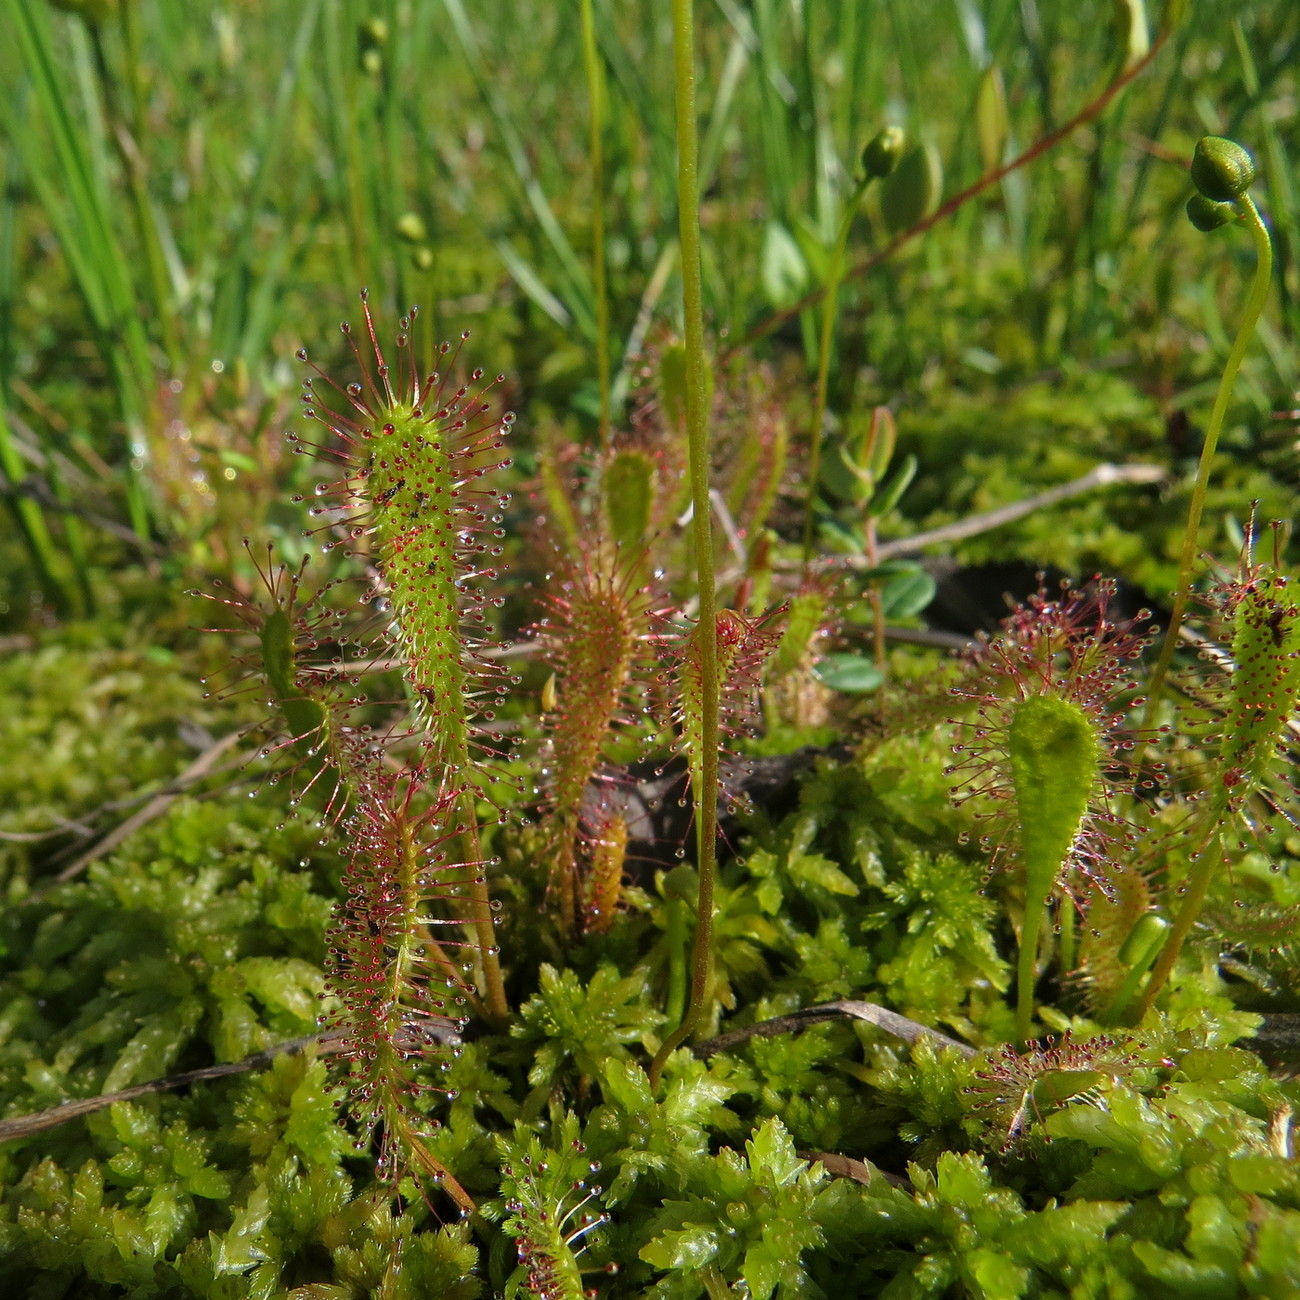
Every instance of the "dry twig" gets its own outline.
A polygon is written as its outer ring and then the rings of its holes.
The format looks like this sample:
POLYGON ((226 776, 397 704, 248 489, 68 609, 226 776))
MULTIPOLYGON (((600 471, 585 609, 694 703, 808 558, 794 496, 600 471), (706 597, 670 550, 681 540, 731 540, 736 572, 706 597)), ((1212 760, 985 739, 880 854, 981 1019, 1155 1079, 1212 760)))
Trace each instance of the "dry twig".
POLYGON ((310 1035, 280 1043, 235 1062, 218 1064, 149 1081, 118 1091, 94 1097, 65 1101, 53 1108, 27 1115, 0 1121, 0 1142, 18 1139, 59 1125, 117 1103, 160 1092, 185 1087, 192 1084, 264 1068, 270 1065, 277 1056, 297 1053, 314 1044, 326 1053, 340 1050, 343 1030, 331 1030, 325 1033, 310 1035))
POLYGON ((936 1046, 954 1048, 968 1058, 976 1055, 976 1049, 918 1022, 909 1019, 876 1004, 857 1000, 841 1000, 807 1008, 726 1033, 697 1045, 694 1049, 695 1055, 705 1058, 729 1049, 753 1037, 765 1037, 799 1032, 814 1024, 846 1019, 865 1020, 910 1044, 926 1038, 936 1046))
POLYGON ((115 849, 137 830, 163 813, 185 788, 209 774, 220 757, 247 733, 242 729, 226 735, 204 750, 166 789, 155 796, 134 814, 121 823, 55 877, 55 883, 64 883, 76 877, 92 863, 115 849))

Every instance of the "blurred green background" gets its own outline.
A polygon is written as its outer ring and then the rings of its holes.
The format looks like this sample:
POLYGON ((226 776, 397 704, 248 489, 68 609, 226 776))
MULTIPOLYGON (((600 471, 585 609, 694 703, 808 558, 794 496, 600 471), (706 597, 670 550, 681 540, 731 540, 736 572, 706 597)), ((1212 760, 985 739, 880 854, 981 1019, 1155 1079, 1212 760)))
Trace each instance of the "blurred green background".
MULTIPOLYGON (((419 302, 426 356, 440 337, 473 331, 467 356, 508 376, 527 471, 533 438, 593 442, 598 408, 590 109, 580 5, 488 0, 306 0, 205 4, 179 0, 6 0, 0 12, 0 471, 13 526, 0 551, 0 598, 7 627, 105 605, 135 572, 153 584, 232 567, 241 535, 277 535, 293 553, 305 464, 284 458, 281 433, 294 414, 301 345, 326 367, 344 356, 339 328, 364 284, 385 322, 419 302)), ((893 536, 983 510, 1111 461, 1156 461, 1175 473, 1165 492, 1095 498, 966 545, 965 559, 1012 554, 1073 569, 1103 565, 1167 590, 1199 431, 1238 312, 1253 252, 1240 231, 1200 235, 1185 221, 1186 163, 1200 134, 1230 134, 1255 151, 1278 248, 1277 290, 1236 392, 1206 538, 1226 555, 1250 500, 1289 520, 1295 477, 1295 337, 1300 320, 1295 163, 1300 6, 1269 0, 1145 9, 1140 0, 919 0, 702 0, 698 5, 706 294, 712 329, 728 350, 820 283, 863 143, 890 121, 925 149, 930 207, 1033 144, 1091 102, 1155 41, 1156 58, 1097 118, 842 289, 829 409, 838 420, 887 402, 922 473, 883 532, 893 536)), ((670 24, 655 0, 593 0, 609 329, 616 414, 639 372, 642 348, 674 328, 678 311, 670 24)), ((772 363, 797 441, 805 436, 817 335, 808 311, 767 332, 748 355, 772 363)), ((897 224, 872 193, 851 228, 850 265, 882 247, 897 224)))

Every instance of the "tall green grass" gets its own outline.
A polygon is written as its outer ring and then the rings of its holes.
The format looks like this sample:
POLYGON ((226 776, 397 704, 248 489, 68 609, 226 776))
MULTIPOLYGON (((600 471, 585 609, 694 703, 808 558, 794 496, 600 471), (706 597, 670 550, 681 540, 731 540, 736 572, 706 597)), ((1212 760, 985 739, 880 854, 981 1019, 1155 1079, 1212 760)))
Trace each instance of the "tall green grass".
MULTIPOLYGON (((148 475, 159 385, 243 364, 255 389, 273 397, 292 383, 283 359, 303 337, 321 337, 361 283, 386 307, 421 301, 443 330, 477 329, 478 346, 547 408, 596 436, 602 387, 611 390, 615 425, 650 311, 675 321, 677 263, 671 61, 663 8, 649 1, 536 7, 525 22, 514 2, 312 0, 198 8, 178 0, 126 5, 100 30, 37 0, 8 0, 0 14, 0 124, 6 140, 14 294, 6 300, 0 382, 14 410, 12 376, 92 384, 83 434, 120 473, 121 513, 142 537, 177 532, 148 475), (601 84, 600 170, 594 171, 586 84, 601 84), (66 282, 23 312, 21 285, 66 282), (67 361, 81 338, 94 341, 94 360, 67 361)), ((1189 5, 1155 64, 1094 123, 957 213, 909 252, 844 285, 827 397, 832 413, 912 389, 927 369, 998 382, 1045 367, 1110 361, 1141 330, 1178 334, 1195 373, 1196 284, 1211 258, 1178 224, 1187 185, 1178 160, 1207 129, 1259 139, 1282 291, 1263 329, 1265 359, 1248 368, 1241 392, 1260 410, 1285 378, 1297 330, 1296 191, 1282 109, 1295 96, 1300 14, 1257 0, 1223 11, 1189 5)), ((1097 94, 1129 57, 1131 34, 1108 2, 1068 7, 1002 0, 976 5, 713 0, 698 7, 703 299, 710 330, 735 340, 799 294, 820 287, 861 146, 885 120, 938 147, 949 194, 974 181, 985 167, 974 116, 981 85, 995 71, 1006 86, 1006 152, 1022 150, 1097 94)), ((0 460, 30 549, 51 583, 67 585, 77 518, 14 491, 34 467, 0 434, 0 460)), ((795 344, 813 374, 818 350, 815 314, 807 311, 793 336, 780 331, 762 347, 781 354, 795 344)), ((850 266, 882 243, 881 215, 868 200, 849 233, 850 266)), ((50 424, 28 409, 21 416, 51 440, 50 424)))

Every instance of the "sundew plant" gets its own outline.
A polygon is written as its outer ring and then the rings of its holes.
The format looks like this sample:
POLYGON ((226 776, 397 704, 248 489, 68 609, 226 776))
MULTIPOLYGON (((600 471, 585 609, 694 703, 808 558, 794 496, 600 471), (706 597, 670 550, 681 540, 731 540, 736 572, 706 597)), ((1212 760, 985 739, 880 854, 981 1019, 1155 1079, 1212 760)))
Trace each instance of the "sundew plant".
MULTIPOLYGON (((236 167, 218 82, 187 91, 151 61, 157 40, 206 67, 172 5, 11 3, 21 91, 6 98, 8 225, 47 260, 29 316, 79 296, 103 367, 78 404, 29 357, 13 295, 0 295, 0 454, 26 593, 4 636, 0 860, 6 903, 0 937, 0 1276, 7 1294, 46 1297, 506 1298, 1287 1296, 1300 1293, 1300 1175, 1293 1130, 1300 981, 1300 808, 1292 768, 1300 721, 1300 600, 1287 559, 1295 448, 1251 421, 1287 426, 1295 353, 1294 212, 1282 111, 1295 97, 1296 16, 1200 14, 1104 6, 1095 85, 1059 80, 1075 18, 995 3, 949 27, 887 6, 696 6, 679 0, 635 34, 618 7, 591 0, 543 20, 557 69, 530 81, 529 118, 493 68, 490 25, 531 74, 514 11, 308 3, 288 22, 271 114, 236 167), (314 243, 272 222, 276 150, 319 110, 330 164, 296 179, 314 243), (436 131, 409 88, 420 58, 483 110, 459 135, 436 131), (1045 157, 1065 176, 1080 135, 1094 137, 1087 201, 1058 216, 1027 180, 1045 157), (275 305, 307 273, 352 284, 343 332, 275 305), (157 121, 189 114, 185 221, 167 199, 157 121), (417 211, 413 131, 437 142, 448 206, 417 211), (256 194, 232 240, 206 208, 251 165, 256 194), (926 45, 953 37, 973 70, 933 80, 926 45), (1091 351, 1089 331, 1132 341, 1133 362, 1091 351), (90 464, 117 476, 117 496, 88 505, 90 464), (547 150, 564 156, 582 201, 567 204, 547 150), (106 451, 82 427, 109 409, 116 443, 106 451), (104 571, 88 529, 129 556, 104 571), (934 317, 961 345, 917 341, 934 317), (943 89, 953 130, 922 108, 943 89)), ((222 79, 247 74, 249 14, 212 15, 222 79)))

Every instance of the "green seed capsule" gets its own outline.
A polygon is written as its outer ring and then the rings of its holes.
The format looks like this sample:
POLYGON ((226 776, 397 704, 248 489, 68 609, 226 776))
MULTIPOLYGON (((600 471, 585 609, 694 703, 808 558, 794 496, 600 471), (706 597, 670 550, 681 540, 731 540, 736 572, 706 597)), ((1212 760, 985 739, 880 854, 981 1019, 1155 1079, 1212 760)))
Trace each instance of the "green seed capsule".
POLYGON ((1149 912, 1140 917, 1121 946, 1118 956, 1119 962, 1143 971, 1149 968, 1163 945, 1171 926, 1169 921, 1154 913, 1149 912))
POLYGON ((1202 195, 1211 200, 1225 202, 1237 199, 1244 195, 1257 176, 1253 158, 1244 148, 1233 141, 1222 137, 1206 136, 1197 142, 1191 167, 1191 178, 1202 195))
POLYGON ((897 167, 882 188, 880 202, 885 224, 892 235, 909 228, 936 212, 942 195, 942 164, 937 150, 929 144, 912 149, 900 159, 897 167))
POLYGON ((1197 193, 1187 202, 1186 211, 1189 221, 1201 232, 1210 232, 1236 220, 1237 212, 1230 203, 1216 201, 1208 198, 1203 194, 1197 193))
POLYGON ((893 125, 882 128, 865 146, 862 156, 862 165, 866 179, 879 179, 889 176, 896 168, 902 155, 905 143, 905 135, 900 127, 893 125))

